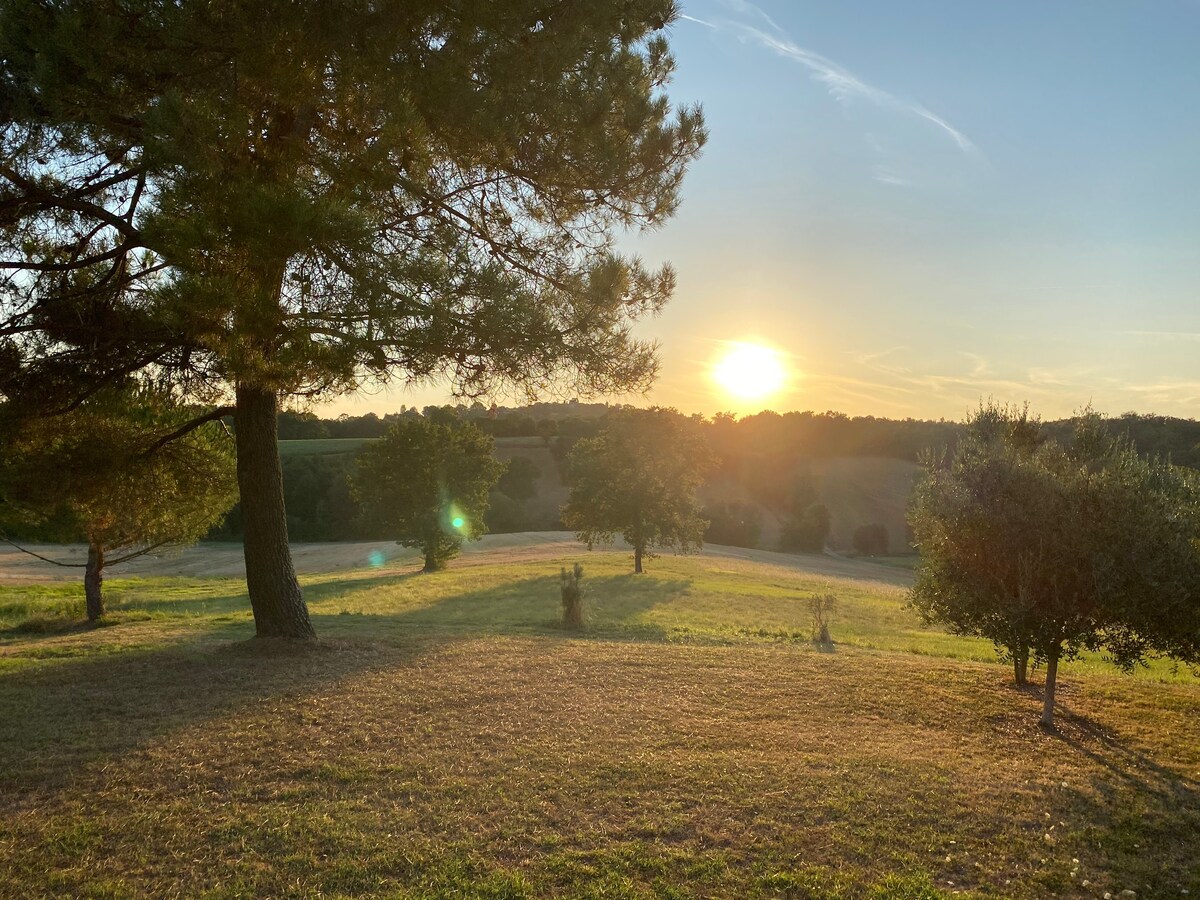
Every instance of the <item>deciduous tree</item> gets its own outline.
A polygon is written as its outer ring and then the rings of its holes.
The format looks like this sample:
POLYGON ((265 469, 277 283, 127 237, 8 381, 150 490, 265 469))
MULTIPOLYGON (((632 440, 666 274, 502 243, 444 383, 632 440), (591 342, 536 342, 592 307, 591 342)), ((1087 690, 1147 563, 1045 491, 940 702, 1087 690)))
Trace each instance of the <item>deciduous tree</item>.
POLYGON ((369 527, 390 532, 402 545, 422 549, 425 572, 440 570, 459 553, 463 539, 476 540, 485 533, 484 516, 488 507, 488 494, 502 474, 506 466, 492 457, 494 439, 469 423, 442 426, 419 417, 394 423, 381 439, 360 450, 353 489, 369 527))
POLYGON ((701 548, 708 523, 701 515, 695 492, 714 463, 695 420, 685 418, 673 409, 656 408, 647 410, 627 409, 611 413, 604 428, 595 438, 578 440, 569 455, 570 498, 563 509, 563 523, 590 545, 620 536, 633 547, 635 573, 643 572, 643 559, 655 549, 671 549, 682 554, 701 548))
POLYGON ((564 383, 584 392, 645 388, 656 370, 653 347, 632 337, 630 323, 663 307, 675 283, 669 266, 654 271, 613 250, 613 229, 659 225, 675 211, 682 175, 705 139, 698 108, 672 109, 664 92, 673 66, 663 31, 678 14, 672 0, 518 0, 448 3, 438 0, 338 0, 334 2, 179 3, 160 0, 5 0, 0 3, 0 264, 9 274, 0 287, 0 395, 42 411, 68 408, 97 387, 146 368, 170 377, 195 400, 236 406, 237 459, 249 594, 259 636, 311 637, 312 631, 288 550, 275 417, 280 396, 315 397, 353 391, 366 381, 448 379, 460 394, 478 394, 515 381, 532 393, 564 383))

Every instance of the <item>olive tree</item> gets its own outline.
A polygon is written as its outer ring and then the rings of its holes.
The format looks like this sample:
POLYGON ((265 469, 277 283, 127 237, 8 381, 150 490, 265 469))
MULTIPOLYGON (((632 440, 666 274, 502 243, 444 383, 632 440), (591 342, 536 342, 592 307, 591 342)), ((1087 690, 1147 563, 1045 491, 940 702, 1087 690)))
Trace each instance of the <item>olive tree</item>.
POLYGON ((954 633, 987 637, 1013 661, 1016 680, 1023 684, 1028 658, 1047 665, 1042 724, 1052 727, 1058 664, 1086 650, 1102 650, 1126 670, 1159 653, 1192 663, 1200 661, 1200 492, 1195 476, 1166 462, 1141 458, 1128 443, 1110 436, 1101 417, 1087 411, 1077 419, 1073 439, 1064 445, 1047 439, 1026 411, 992 404, 981 408, 968 422, 966 434, 950 456, 927 456, 925 477, 914 493, 909 516, 920 557, 911 603, 926 621, 947 624, 954 633))

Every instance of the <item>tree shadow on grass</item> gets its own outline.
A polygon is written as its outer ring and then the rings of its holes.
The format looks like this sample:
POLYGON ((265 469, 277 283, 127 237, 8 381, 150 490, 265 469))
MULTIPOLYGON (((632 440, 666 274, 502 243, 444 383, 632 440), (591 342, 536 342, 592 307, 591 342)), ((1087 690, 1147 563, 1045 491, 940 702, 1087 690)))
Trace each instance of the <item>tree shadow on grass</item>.
POLYGON ((293 645, 248 641, 247 623, 239 622, 193 632, 167 647, 97 647, 91 654, 62 656, 2 674, 0 685, 0 810, 11 807, 29 794, 58 789, 89 764, 118 758, 173 730, 234 713, 241 709, 291 696, 303 696, 332 683, 373 668, 408 665, 428 648, 428 642, 414 641, 406 646, 341 641, 293 645))
POLYGON ((1089 761, 1100 774, 1082 787, 1065 783, 1073 813, 1081 824, 1085 845, 1103 848, 1104 865, 1124 886, 1152 886, 1164 896, 1178 896, 1183 892, 1200 889, 1200 860, 1190 853, 1185 859, 1179 855, 1181 835, 1200 834, 1200 775, 1167 768, 1138 746, 1138 741, 1072 711, 1061 703, 1057 736, 1067 748, 1089 761))
MULTIPOLYGON (((200 587, 199 596, 169 596, 192 585, 194 578, 175 583, 165 579, 161 586, 167 597, 155 593, 158 583, 147 587, 117 582, 106 590, 106 616, 95 622, 84 619, 84 596, 57 599, 45 604, 30 602, 9 604, 9 610, 16 609, 25 616, 0 628, 0 642, 18 640, 24 643, 46 640, 119 626, 130 622, 153 619, 246 616, 251 610, 248 595, 244 587, 206 595, 200 587)), ((345 590, 350 585, 362 591, 390 584, 410 576, 406 574, 351 578, 331 577, 304 585, 304 592, 310 603, 332 592, 345 590)))
MULTIPOLYGON (((244 587, 239 587, 233 591, 209 596, 177 597, 129 596, 129 589, 119 585, 111 591, 108 607, 113 612, 139 612, 199 616, 214 614, 243 613, 250 611, 249 597, 244 587)), ((330 594, 369 591, 417 577, 422 573, 418 570, 411 572, 369 575, 357 574, 348 578, 345 573, 332 574, 319 579, 302 578, 302 589, 307 602, 311 604, 327 599, 330 594)))
POLYGON ((106 615, 95 621, 89 621, 83 615, 81 598, 79 610, 67 615, 50 615, 34 614, 0 629, 0 644, 11 646, 16 643, 29 644, 54 641, 61 638, 108 631, 129 624, 154 620, 166 621, 174 617, 196 619, 207 617, 222 618, 250 613, 248 595, 244 592, 190 599, 166 599, 140 598, 132 600, 117 597, 106 602, 106 615))
MULTIPOLYGON (((518 581, 505 582, 494 587, 449 595, 434 603, 387 616, 399 628, 417 628, 481 634, 543 632, 560 632, 562 616, 560 582, 558 576, 541 576, 518 581)), ((691 585, 684 579, 657 579, 623 575, 600 577, 588 580, 584 603, 586 628, 569 633, 579 636, 626 636, 653 640, 666 638, 665 629, 641 620, 641 616, 655 606, 679 595, 691 585)))
POLYGON ((1156 795, 1165 800, 1192 800, 1196 805, 1196 811, 1200 815, 1200 773, 1194 777, 1179 773, 1160 764, 1115 730, 1074 711, 1060 701, 1058 705, 1057 724, 1054 734, 1067 746, 1112 776, 1113 784, 1131 788, 1143 793, 1156 795))
MULTIPOLYGON (((1052 741, 1056 741, 1089 761, 1113 778, 1111 783, 1171 799, 1191 796, 1200 801, 1200 772, 1193 776, 1183 775, 1160 764, 1119 731, 1074 708, 1064 698, 1062 694, 1076 690, 1077 685, 1059 684, 1059 693, 1056 702, 1054 727, 1040 732, 1052 741)), ((1044 700, 1044 685, 1031 682, 1020 686, 1008 682, 1005 689, 1035 700, 1039 708, 1044 700)), ((1032 715, 1032 706, 1022 716, 1032 715)))
MULTIPOLYGON (((307 696, 339 681, 373 670, 407 667, 445 644, 483 635, 540 633, 568 639, 556 625, 560 614, 558 579, 546 576, 446 596, 431 604, 390 613, 348 614, 314 612, 312 618, 322 639, 316 645, 279 645, 248 640, 252 628, 246 620, 194 624, 183 630, 156 635, 157 646, 120 642, 120 626, 72 636, 73 640, 59 646, 43 644, 24 656, 27 663, 0 674, 0 812, 12 809, 32 797, 64 789, 73 776, 132 752, 173 731, 279 699, 307 696)), ((596 628, 568 634, 572 638, 661 639, 663 630, 637 623, 639 614, 685 590, 688 582, 613 576, 591 581, 596 628)), ((356 594, 417 575, 331 580, 309 588, 314 604, 334 596, 347 602, 356 594)), ((225 609, 232 597, 198 600, 225 609)), ((187 610, 189 600, 168 601, 187 610)))

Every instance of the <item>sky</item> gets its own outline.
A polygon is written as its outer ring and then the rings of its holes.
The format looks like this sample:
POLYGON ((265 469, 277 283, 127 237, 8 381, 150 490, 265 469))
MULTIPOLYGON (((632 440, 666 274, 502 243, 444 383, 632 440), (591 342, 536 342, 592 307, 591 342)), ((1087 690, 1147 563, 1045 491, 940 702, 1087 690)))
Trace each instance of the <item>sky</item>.
MULTIPOLYGON (((945 0, 805 2, 798 0, 684 0, 669 37, 678 66, 670 98, 703 105, 710 141, 684 182, 680 213, 658 232, 622 235, 620 246, 652 263, 670 261, 678 271, 678 290, 663 316, 638 325, 638 335, 661 343, 662 374, 648 397, 609 399, 674 406, 686 412, 812 409, 878 416, 961 419, 983 399, 1025 403, 1046 418, 1065 416, 1088 404, 1113 415, 1129 411, 1196 418, 1200 411, 1200 52, 1200 2, 1191 0, 964 3, 945 0), (766 345, 786 364, 782 389, 765 397, 739 399, 722 390, 710 373, 733 340, 766 345)), ((447 402, 448 391, 435 387, 363 396, 314 410, 323 415, 447 402)))

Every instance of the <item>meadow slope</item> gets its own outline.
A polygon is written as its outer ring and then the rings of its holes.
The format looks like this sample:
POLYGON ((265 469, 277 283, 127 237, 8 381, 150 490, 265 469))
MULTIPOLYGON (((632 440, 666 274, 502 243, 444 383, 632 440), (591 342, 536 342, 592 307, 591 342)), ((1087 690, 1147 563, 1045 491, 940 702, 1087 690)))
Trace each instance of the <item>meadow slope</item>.
POLYGON ((75 628, 75 585, 5 579, 0 590, 0 896, 793 897, 1096 897, 1133 889, 1139 897, 1200 896, 1200 685, 1161 666, 1131 679, 1092 659, 1064 673, 1062 731, 1052 736, 1037 729, 1038 691, 1015 691, 987 645, 922 627, 903 606, 905 571, 821 557, 745 559, 720 550, 698 558, 654 559, 646 576, 630 576, 624 551, 586 553, 568 541, 530 541, 523 547, 486 549, 431 577, 396 565, 303 576, 321 643, 306 650, 253 643, 243 586, 233 577, 155 576, 111 581, 111 622, 98 629, 75 628), (588 627, 578 635, 557 628, 557 569, 577 559, 586 565, 588 627), (839 596, 832 654, 811 647, 803 599, 817 590, 839 596))

